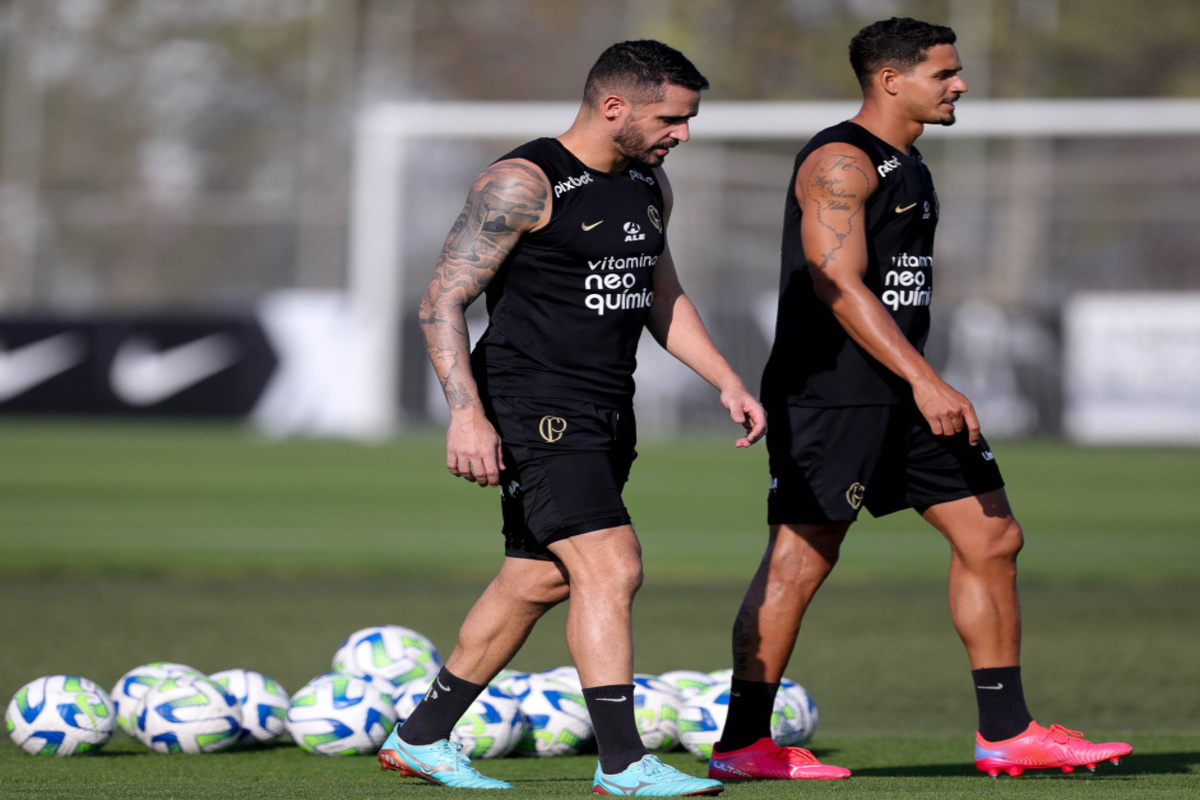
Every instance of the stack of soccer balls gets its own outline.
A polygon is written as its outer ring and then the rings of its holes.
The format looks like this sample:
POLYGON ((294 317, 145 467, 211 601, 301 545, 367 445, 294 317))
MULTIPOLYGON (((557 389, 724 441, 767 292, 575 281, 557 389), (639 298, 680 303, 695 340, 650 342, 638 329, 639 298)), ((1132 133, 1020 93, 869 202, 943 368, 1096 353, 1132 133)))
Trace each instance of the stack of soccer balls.
MULTIPOLYGON (((118 727, 156 752, 198 754, 283 741, 285 732, 303 750, 320 756, 376 753, 394 726, 405 721, 425 695, 439 690, 435 679, 442 663, 433 642, 419 632, 393 624, 357 630, 335 651, 330 671, 317 675, 291 696, 272 678, 248 669, 232 669, 208 675, 184 664, 159 662, 139 666, 122 676, 109 694, 85 678, 61 675, 39 678, 20 689, 9 704, 5 723, 12 739, 30 754, 66 756, 96 750, 107 742, 118 727)), ((594 735, 577 673, 573 667, 559 667, 539 674, 504 670, 488 686, 454 728, 451 736, 472 759, 508 756, 548 757, 579 754, 592 744, 594 735)), ((729 671, 705 672, 681 670, 658 675, 636 674, 634 692, 635 718, 643 743, 652 753, 682 748, 707 760, 724 724, 729 698, 729 671)), ((817 723, 816 705, 800 685, 785 679, 776 698, 771 733, 779 744, 802 744, 812 737, 817 723)))

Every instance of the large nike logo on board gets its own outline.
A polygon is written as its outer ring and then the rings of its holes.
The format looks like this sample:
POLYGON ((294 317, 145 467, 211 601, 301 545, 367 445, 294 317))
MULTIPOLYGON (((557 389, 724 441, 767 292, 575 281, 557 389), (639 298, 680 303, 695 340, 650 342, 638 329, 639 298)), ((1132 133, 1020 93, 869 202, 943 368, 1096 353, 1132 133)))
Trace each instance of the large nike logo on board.
POLYGON ((22 394, 80 363, 86 354, 87 346, 82 336, 76 333, 64 332, 39 341, 8 349, 0 348, 0 402, 6 401, 22 394))
POLYGON ((117 397, 130 405, 141 407, 153 405, 179 393, 235 363, 239 354, 233 338, 226 334, 218 333, 184 344, 157 351, 144 336, 133 337, 122 343, 114 356, 110 374, 111 386, 117 397))

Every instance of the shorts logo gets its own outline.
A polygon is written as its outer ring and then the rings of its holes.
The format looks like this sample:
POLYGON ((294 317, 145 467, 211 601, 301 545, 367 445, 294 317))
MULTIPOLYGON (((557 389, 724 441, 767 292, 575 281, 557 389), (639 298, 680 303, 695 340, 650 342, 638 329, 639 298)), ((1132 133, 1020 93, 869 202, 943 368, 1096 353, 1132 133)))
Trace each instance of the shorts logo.
POLYGON ((986 450, 981 452, 982 458, 986 461, 994 461, 994 456, 991 450, 986 450))
POLYGON ((567 426, 567 421, 561 417, 553 416, 545 416, 540 420, 539 427, 539 433, 544 440, 548 443, 554 443, 561 439, 567 426))
POLYGON ((845 494, 846 499, 848 503, 853 509, 858 510, 862 505, 865 493, 865 488, 861 483, 855 482, 848 489, 845 494))

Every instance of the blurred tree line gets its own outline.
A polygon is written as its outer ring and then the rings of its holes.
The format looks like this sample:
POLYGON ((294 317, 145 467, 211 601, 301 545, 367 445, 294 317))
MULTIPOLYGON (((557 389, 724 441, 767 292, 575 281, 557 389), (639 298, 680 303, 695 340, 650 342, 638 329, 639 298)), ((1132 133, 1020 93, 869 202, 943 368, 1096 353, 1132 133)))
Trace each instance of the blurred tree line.
POLYGON ((281 286, 336 287, 344 283, 348 186, 355 113, 366 104, 396 99, 569 100, 579 97, 585 72, 601 50, 619 39, 657 37, 685 51, 711 80, 713 99, 767 100, 848 99, 858 94, 845 57, 848 40, 865 23, 896 14, 954 25, 975 97, 1090 97, 1195 96, 1200 94, 1200 4, 1193 0, 596 0, 584 3, 565 0, 0 0, 0 300, 7 311, 236 306, 281 286))

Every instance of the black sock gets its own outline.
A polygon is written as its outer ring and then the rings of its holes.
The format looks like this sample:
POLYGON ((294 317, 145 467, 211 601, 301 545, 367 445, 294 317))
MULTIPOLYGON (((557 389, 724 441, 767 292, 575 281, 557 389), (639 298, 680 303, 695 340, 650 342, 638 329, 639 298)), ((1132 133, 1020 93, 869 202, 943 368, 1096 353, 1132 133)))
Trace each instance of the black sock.
POLYGON ((779 684, 743 680, 734 678, 731 682, 728 712, 721 738, 714 749, 727 752, 745 747, 765 737, 771 738, 770 718, 779 684))
POLYGON ((582 690, 594 728, 602 772, 611 775, 623 771, 630 765, 638 761, 648 752, 640 739, 634 713, 634 684, 586 688, 582 690))
POLYGON ((446 667, 442 668, 422 699, 402 726, 398 736, 406 743, 419 746, 431 744, 441 739, 447 739, 454 727, 486 686, 469 682, 454 676, 446 667))
POLYGON ((979 733, 986 741, 995 742, 1010 738, 1024 732, 1034 719, 1027 708, 1023 692, 1020 666, 972 670, 977 699, 979 719, 979 733))

